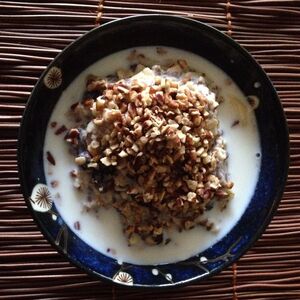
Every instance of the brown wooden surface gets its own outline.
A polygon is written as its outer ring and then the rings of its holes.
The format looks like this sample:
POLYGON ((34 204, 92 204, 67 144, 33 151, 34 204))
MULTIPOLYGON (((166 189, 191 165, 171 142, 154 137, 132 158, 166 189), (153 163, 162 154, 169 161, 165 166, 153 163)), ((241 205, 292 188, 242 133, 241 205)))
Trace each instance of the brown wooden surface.
POLYGON ((215 299, 296 300, 300 299, 300 123, 300 1, 284 0, 193 0, 108 0, 6 1, 0 0, 0 299, 185 299, 215 299), (73 40, 92 28, 110 20, 136 14, 161 13, 187 16, 205 22, 227 33, 249 50, 262 65, 273 81, 281 98, 288 119, 291 143, 291 164, 287 186, 277 214, 264 235, 248 253, 236 264, 215 277, 200 283, 170 291, 158 292, 146 290, 131 290, 112 286, 91 278, 71 265, 53 249, 38 230, 27 209, 19 189, 16 156, 17 133, 22 112, 32 89, 41 73, 52 59, 73 40))

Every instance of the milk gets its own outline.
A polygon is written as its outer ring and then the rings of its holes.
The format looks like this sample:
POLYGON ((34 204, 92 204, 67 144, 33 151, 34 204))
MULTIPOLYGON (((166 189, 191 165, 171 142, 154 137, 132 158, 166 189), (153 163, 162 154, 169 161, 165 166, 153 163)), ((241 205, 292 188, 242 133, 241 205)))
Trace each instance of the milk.
POLYGON ((168 53, 161 55, 156 54, 156 47, 135 48, 159 64, 167 60, 182 58, 199 73, 203 73, 219 87, 219 93, 224 100, 218 108, 218 114, 220 121, 220 127, 227 145, 228 155, 228 177, 234 184, 233 191, 235 195, 224 211, 220 212, 219 208, 216 206, 205 214, 220 228, 219 232, 210 232, 200 226, 188 231, 177 232, 172 230, 167 233, 171 240, 167 245, 149 246, 145 245, 128 247, 126 238, 122 232, 122 227, 119 214, 113 209, 100 209, 96 212, 86 212, 83 208, 82 202, 88 196, 73 187, 73 180, 69 174, 70 171, 77 168, 74 162, 74 157, 68 153, 69 146, 64 140, 63 135, 54 135, 54 129, 49 125, 54 121, 69 128, 75 126, 66 117, 66 113, 73 103, 80 101, 84 90, 87 75, 92 74, 103 77, 112 73, 121 68, 127 69, 129 65, 127 58, 130 50, 125 50, 111 55, 93 64, 78 76, 67 88, 62 94, 52 114, 46 134, 44 148, 44 161, 46 180, 54 199, 55 206, 68 226, 84 241, 99 252, 115 258, 120 262, 125 262, 139 264, 159 264, 170 263, 186 259, 206 249, 214 244, 227 234, 239 220, 247 207, 255 189, 260 168, 260 144, 257 126, 254 114, 244 95, 233 81, 223 71, 203 58, 188 52, 171 48, 165 48, 168 53), (56 162, 55 166, 50 165, 46 158, 46 151, 50 151, 56 162), (58 187, 50 187, 53 181, 58 181, 58 187), (80 228, 74 226, 75 222, 80 222, 80 228))

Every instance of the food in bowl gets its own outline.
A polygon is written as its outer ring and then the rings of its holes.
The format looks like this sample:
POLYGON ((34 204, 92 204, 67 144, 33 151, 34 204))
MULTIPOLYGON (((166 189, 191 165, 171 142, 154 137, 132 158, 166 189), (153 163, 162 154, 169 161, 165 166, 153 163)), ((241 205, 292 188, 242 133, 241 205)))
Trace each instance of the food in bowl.
MULTIPOLYGON (((199 225, 205 226, 208 230, 216 230, 213 223, 205 217, 205 212, 217 202, 223 210, 232 195, 231 189, 234 183, 226 179, 226 155, 225 144, 218 127, 217 110, 218 104, 214 93, 210 92, 203 77, 199 74, 190 70, 185 60, 180 60, 165 67, 156 65, 150 68, 140 64, 134 64, 131 70, 117 70, 115 78, 106 78, 88 77, 83 100, 70 106, 70 114, 78 125, 69 130, 65 137, 75 151, 75 161, 80 167, 80 171, 74 170, 71 175, 76 178, 75 186, 86 194, 90 194, 89 201, 84 204, 87 209, 103 207, 114 207, 120 214, 124 232, 130 246, 144 242, 149 245, 153 245, 170 242, 165 230, 172 228, 179 230, 187 230, 199 225)), ((135 63, 134 57, 142 54, 131 54, 135 63)))
POLYGON ((82 239, 99 251, 122 261, 140 264, 156 264, 172 262, 185 259, 214 244, 234 226, 246 208, 254 191, 260 167, 260 148, 258 131, 253 111, 259 103, 255 99, 249 104, 235 83, 222 71, 204 59, 186 51, 163 47, 141 47, 115 53, 97 62, 78 76, 64 92, 54 110, 48 127, 44 146, 47 181, 51 186, 57 208, 64 219, 82 239), (247 168, 247 173, 243 172, 242 168, 247 168))

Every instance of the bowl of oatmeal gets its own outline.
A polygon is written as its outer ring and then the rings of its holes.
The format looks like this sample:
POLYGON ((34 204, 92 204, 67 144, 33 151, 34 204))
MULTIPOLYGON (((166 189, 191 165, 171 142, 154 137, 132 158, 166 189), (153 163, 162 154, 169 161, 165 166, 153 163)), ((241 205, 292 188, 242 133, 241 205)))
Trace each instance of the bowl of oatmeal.
POLYGON ((151 15, 127 18, 106 24, 89 32, 65 49, 49 66, 41 77, 33 91, 25 111, 20 131, 19 160, 21 183, 27 204, 45 237, 74 264, 91 274, 118 284, 141 287, 164 287, 181 285, 210 276, 224 269, 247 251, 265 229, 275 211, 283 191, 288 165, 288 137, 284 115, 277 95, 269 79, 252 57, 233 40, 207 25, 180 17, 151 15))

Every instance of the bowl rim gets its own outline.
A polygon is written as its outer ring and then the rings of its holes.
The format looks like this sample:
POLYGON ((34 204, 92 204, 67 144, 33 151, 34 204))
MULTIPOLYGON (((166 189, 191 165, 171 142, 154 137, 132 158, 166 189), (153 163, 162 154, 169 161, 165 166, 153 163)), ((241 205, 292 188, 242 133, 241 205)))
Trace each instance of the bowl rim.
POLYGON ((281 101, 272 82, 264 70, 249 52, 231 37, 208 24, 189 18, 180 16, 160 14, 141 14, 141 15, 125 17, 120 19, 113 20, 92 29, 80 36, 64 48, 49 64, 40 76, 33 89, 27 101, 22 117, 18 133, 17 148, 17 152, 18 172, 20 180, 20 189, 28 208, 35 223, 45 238, 58 253, 67 259, 70 263, 98 280, 100 279, 115 285, 128 287, 135 289, 145 288, 152 289, 168 289, 187 285, 205 279, 209 278, 219 273, 240 259, 254 244, 261 236, 264 232, 274 216, 276 212, 282 197, 287 179, 290 159, 289 156, 290 151, 289 134, 286 118, 281 101), (236 254, 234 258, 230 259, 206 274, 194 277, 178 282, 159 285, 154 285, 134 284, 131 286, 124 285, 114 281, 110 278, 93 270, 82 263, 73 259, 68 253, 64 253, 60 246, 55 243, 54 239, 39 219, 38 215, 33 209, 27 196, 27 188, 25 182, 25 173, 23 163, 25 157, 23 153, 24 143, 23 138, 26 125, 31 109, 33 96, 36 92, 37 88, 42 82, 45 75, 60 57, 71 51, 76 46, 89 35, 117 25, 126 24, 140 19, 156 20, 154 21, 167 20, 181 22, 204 28, 216 36, 222 39, 235 48, 254 64, 256 68, 269 82, 275 99, 275 103, 280 112, 284 126, 283 130, 285 139, 283 151, 284 155, 282 165, 283 172, 280 184, 266 217, 259 228, 244 248, 236 254))

